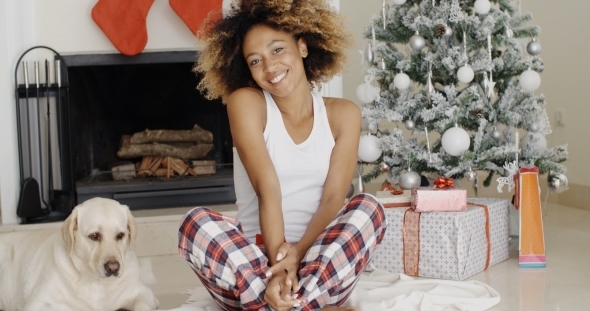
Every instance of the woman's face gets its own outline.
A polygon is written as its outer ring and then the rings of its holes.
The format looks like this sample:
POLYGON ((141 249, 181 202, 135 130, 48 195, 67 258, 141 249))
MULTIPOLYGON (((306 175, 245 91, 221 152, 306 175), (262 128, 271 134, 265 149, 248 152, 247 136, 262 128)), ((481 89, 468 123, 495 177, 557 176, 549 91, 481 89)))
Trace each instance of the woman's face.
POLYGON ((242 49, 253 78, 261 88, 276 96, 281 97, 289 95, 295 89, 303 84, 306 89, 308 84, 302 59, 308 55, 306 43, 301 39, 296 41, 291 34, 284 32, 275 30, 265 25, 258 25, 249 30, 245 38, 242 49))

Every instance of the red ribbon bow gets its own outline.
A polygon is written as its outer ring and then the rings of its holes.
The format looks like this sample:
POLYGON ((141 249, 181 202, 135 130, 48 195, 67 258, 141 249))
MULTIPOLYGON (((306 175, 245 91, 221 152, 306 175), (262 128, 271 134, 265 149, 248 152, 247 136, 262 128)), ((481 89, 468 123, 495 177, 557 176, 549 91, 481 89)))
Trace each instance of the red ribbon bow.
POLYGON ((454 182, 455 181, 451 178, 447 178, 441 177, 439 176, 434 182, 434 188, 442 189, 453 188, 455 187, 454 182))

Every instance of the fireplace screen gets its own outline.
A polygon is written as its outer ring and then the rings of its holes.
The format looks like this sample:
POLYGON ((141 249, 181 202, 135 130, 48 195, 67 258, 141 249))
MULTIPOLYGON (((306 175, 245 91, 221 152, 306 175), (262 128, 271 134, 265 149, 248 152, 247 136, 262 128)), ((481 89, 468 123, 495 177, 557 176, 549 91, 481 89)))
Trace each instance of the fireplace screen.
POLYGON ((232 143, 226 109, 220 101, 208 101, 195 89, 199 78, 191 71, 196 57, 195 52, 162 52, 158 53, 144 53, 134 57, 128 57, 117 54, 99 55, 73 55, 65 57, 70 81, 70 127, 71 163, 62 169, 70 169, 75 182, 78 203, 97 196, 116 199, 134 209, 161 207, 190 206, 205 204, 234 203, 232 143))

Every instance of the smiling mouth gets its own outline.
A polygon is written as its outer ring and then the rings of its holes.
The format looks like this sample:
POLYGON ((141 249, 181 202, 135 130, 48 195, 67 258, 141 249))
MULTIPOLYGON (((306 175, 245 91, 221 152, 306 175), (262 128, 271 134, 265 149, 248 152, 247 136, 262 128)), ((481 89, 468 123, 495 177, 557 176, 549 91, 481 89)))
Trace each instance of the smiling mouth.
POLYGON ((270 80, 268 81, 271 82, 273 84, 275 84, 279 82, 287 75, 288 71, 288 70, 286 71, 281 74, 270 80))

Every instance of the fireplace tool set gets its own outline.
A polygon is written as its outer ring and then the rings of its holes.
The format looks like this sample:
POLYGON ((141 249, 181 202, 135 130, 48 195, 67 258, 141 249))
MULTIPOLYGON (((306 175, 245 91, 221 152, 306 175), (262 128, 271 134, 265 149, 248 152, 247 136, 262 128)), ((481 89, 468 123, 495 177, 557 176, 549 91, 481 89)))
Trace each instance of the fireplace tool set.
POLYGON ((68 79, 63 58, 53 49, 43 46, 36 46, 25 51, 18 60, 15 70, 15 88, 16 110, 21 188, 17 210, 17 214, 21 219, 21 223, 27 223, 57 221, 65 219, 72 211, 75 200, 75 193, 71 187, 71 177, 61 175, 61 170, 57 170, 58 174, 54 174, 54 167, 62 165, 70 159, 68 144, 65 138, 64 132, 69 132, 68 111, 68 79), (34 61, 22 60, 29 52, 37 49, 51 50, 54 54, 54 60, 34 61), (54 74, 52 83, 50 73, 53 69, 54 74), (22 72, 22 76, 19 81, 18 71, 22 72))

